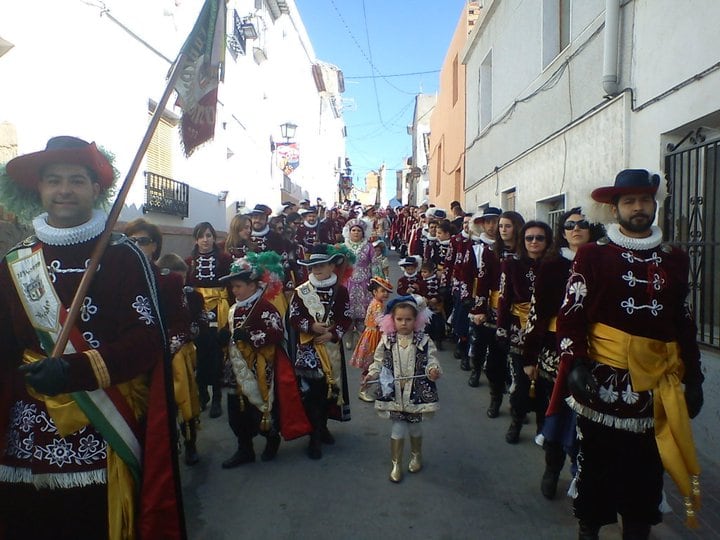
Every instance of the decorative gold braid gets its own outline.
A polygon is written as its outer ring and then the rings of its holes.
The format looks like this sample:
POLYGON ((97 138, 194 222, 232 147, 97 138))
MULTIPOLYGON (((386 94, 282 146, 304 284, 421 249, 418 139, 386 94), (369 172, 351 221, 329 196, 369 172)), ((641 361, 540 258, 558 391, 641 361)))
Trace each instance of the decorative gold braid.
POLYGON ((83 352, 88 359, 98 383, 98 387, 101 389, 111 386, 111 379, 105 362, 97 349, 91 349, 83 352))

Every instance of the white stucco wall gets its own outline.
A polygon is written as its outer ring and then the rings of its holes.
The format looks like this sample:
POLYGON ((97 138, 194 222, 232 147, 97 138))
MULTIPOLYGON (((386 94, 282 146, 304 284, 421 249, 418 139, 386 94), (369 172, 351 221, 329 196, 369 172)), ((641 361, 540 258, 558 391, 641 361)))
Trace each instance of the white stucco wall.
POLYGON ((466 200, 470 207, 477 203, 502 204, 502 191, 516 187, 518 210, 534 218, 538 200, 566 193, 566 205, 590 205, 589 192, 600 183, 611 183, 617 170, 628 166, 662 170, 666 142, 676 132, 686 134, 688 126, 719 125, 714 117, 720 110, 720 70, 709 73, 649 106, 643 104, 717 63, 714 22, 720 19, 720 2, 701 0, 688 5, 667 0, 633 0, 621 2, 618 70, 621 95, 608 105, 602 86, 605 1, 572 2, 570 46, 543 70, 539 62, 542 45, 542 9, 546 2, 489 2, 487 16, 474 32, 462 57, 467 66, 466 200), (479 129, 479 82, 480 64, 492 50, 492 123, 488 128, 479 129))
MULTIPOLYGON (((116 155, 115 164, 124 177, 148 125, 148 100, 160 100, 170 64, 133 38, 94 7, 75 0, 39 0, 35 2, 0 2, 0 34, 16 46, 0 60, 0 121, 9 121, 16 127, 19 154, 43 149, 49 138, 63 133, 98 142, 116 155)), ((282 141, 279 124, 291 121, 298 125, 295 141, 300 145, 301 165, 291 178, 314 196, 332 201, 337 185, 335 170, 338 157, 344 157, 343 119, 335 118, 316 90, 310 66, 317 60, 293 1, 289 1, 291 15, 283 15, 273 23, 268 15, 254 19, 262 38, 247 42, 248 54, 235 62, 227 51, 225 82, 220 85, 215 140, 198 149, 190 158, 184 158, 178 143, 173 150, 173 178, 212 195, 228 190, 227 205, 243 199, 250 205, 261 202, 278 207, 283 173, 274 165, 269 140, 282 141), (269 60, 257 65, 251 56, 253 46, 264 46, 269 60), (234 155, 228 159, 228 148, 234 155)), ((202 0, 147 2, 140 0, 106 0, 105 4, 113 15, 167 57, 174 59, 200 11, 202 0)), ((228 28, 231 32, 233 7, 242 17, 255 12, 253 0, 232 0, 228 5, 228 28)), ((128 198, 128 203, 138 205, 144 201, 143 163, 128 198)))

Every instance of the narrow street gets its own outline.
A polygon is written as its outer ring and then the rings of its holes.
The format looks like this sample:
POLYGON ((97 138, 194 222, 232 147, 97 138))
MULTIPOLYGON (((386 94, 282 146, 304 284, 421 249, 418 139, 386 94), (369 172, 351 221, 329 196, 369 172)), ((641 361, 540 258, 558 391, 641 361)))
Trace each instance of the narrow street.
MULTIPOLYGON (((193 540, 215 540, 245 538, 302 539, 389 538, 412 537, 436 539, 570 539, 578 537, 570 499, 564 495, 571 480, 567 465, 563 471, 556 500, 545 500, 538 489, 544 466, 543 450, 533 442, 534 425, 524 426, 519 445, 509 445, 503 439, 510 420, 506 399, 498 419, 489 419, 485 413, 488 401, 487 381, 483 376, 480 388, 469 388, 466 377, 448 344, 439 354, 444 373, 438 385, 442 410, 424 425, 423 471, 408 475, 397 485, 387 480, 390 468, 389 421, 376 416, 373 406, 356 398, 360 370, 349 368, 352 420, 346 423, 328 423, 337 441, 334 446, 324 446, 322 460, 312 461, 305 454, 307 438, 282 443, 277 458, 271 462, 260 462, 225 471, 219 465, 235 451, 235 442, 227 422, 224 402, 222 418, 211 419, 203 412, 199 441, 200 463, 191 469, 181 464, 189 538, 193 540)), ((716 538, 720 505, 717 500, 718 475, 704 459, 702 529, 693 532, 684 527, 678 513, 681 506, 670 480, 666 476, 666 491, 674 513, 665 515, 665 523, 653 528, 652 539, 716 538)), ((601 539, 621 539, 619 526, 603 527, 601 539)), ((399 276, 396 254, 389 255, 394 284, 399 276)), ((256 452, 262 451, 264 438, 255 438, 256 452)))

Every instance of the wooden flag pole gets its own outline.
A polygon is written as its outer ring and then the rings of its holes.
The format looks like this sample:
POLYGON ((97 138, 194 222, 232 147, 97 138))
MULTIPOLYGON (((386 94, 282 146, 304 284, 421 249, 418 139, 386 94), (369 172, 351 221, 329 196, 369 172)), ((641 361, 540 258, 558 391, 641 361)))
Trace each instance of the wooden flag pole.
POLYGON ((117 222, 132 183, 167 104, 182 71, 181 67, 184 62, 185 55, 180 53, 175 63, 163 95, 154 112, 141 143, 114 203, 108 215, 105 227, 94 249, 90 260, 81 280, 69 309, 67 317, 53 349, 51 356, 58 357, 63 354, 71 331, 79 314, 86 294, 99 266, 100 261, 108 245, 114 227, 117 222))

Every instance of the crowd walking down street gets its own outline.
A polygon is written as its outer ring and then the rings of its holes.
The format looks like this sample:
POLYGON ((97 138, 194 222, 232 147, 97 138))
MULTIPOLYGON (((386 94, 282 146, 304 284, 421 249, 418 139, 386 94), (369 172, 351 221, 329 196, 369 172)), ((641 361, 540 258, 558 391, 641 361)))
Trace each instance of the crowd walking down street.
MULTIPOLYGON (((518 445, 508 446, 504 437, 510 418, 509 406, 504 403, 496 420, 486 417, 489 383, 483 374, 478 389, 467 386, 468 372, 462 370, 450 347, 437 353, 444 375, 438 382, 441 409, 425 424, 424 467, 422 474, 408 475, 396 486, 387 481, 388 467, 387 421, 379 418, 372 406, 351 395, 351 421, 331 426, 338 442, 325 450, 322 461, 310 461, 305 457, 305 440, 283 442, 281 454, 271 463, 260 463, 230 471, 221 469, 220 464, 235 448, 224 424, 203 414, 201 428, 203 461, 195 467, 181 469, 185 505, 190 539, 206 540, 269 536, 274 538, 355 539, 410 536, 437 539, 567 539, 577 537, 577 523, 572 514, 572 499, 566 495, 572 478, 568 466, 561 472, 556 499, 547 500, 540 494, 540 474, 544 465, 544 450, 533 441, 534 431, 525 426, 518 445)), ((650 533, 654 540, 714 538, 720 536, 720 501, 717 496, 720 481, 714 449, 698 441, 704 490, 699 529, 692 531, 683 525, 682 504, 668 476, 665 480, 666 494, 672 509, 650 533)), ((399 254, 390 251, 390 279, 395 283, 400 276, 399 254)), ((622 537, 620 525, 603 528, 602 540, 617 540, 622 537)), ((701 415, 696 421, 706 430, 718 420, 701 415)), ((359 386, 360 370, 351 370, 350 388, 359 386)))

